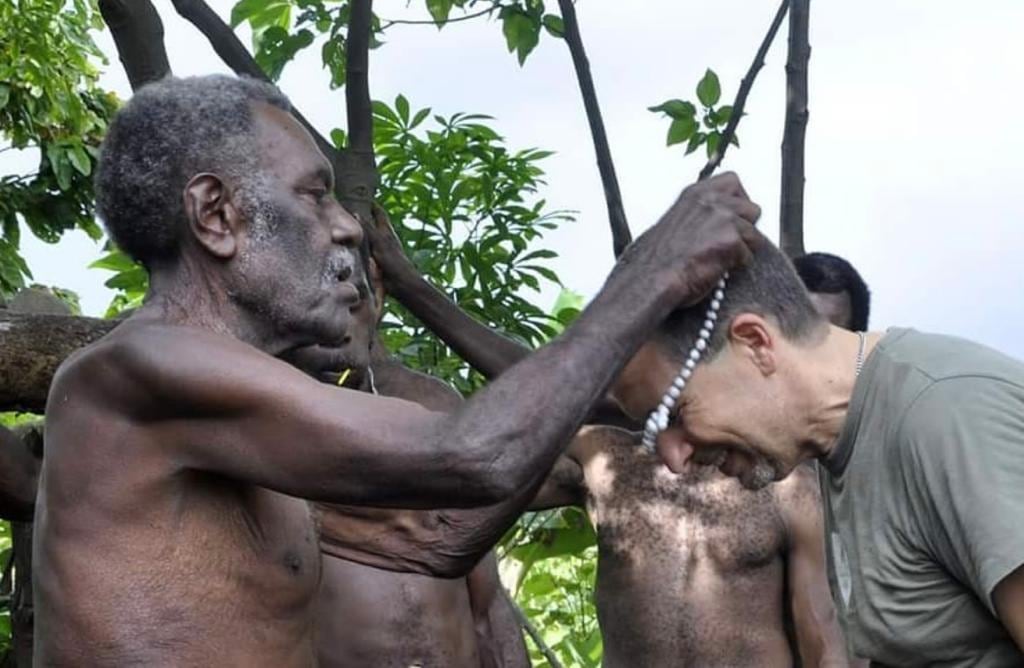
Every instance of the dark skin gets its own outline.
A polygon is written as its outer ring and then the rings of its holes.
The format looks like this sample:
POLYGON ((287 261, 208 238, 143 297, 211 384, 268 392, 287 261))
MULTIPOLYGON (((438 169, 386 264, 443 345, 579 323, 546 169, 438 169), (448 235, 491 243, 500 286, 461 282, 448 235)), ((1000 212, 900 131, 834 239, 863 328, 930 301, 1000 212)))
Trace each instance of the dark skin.
MULTIPOLYGON (((531 508, 536 509, 572 505, 586 508, 598 533, 599 555, 597 606, 604 642, 604 666, 663 665, 791 666, 798 655, 803 666, 846 665, 844 644, 831 601, 824 564, 823 528, 817 479, 812 468, 803 467, 767 491, 750 492, 710 467, 694 467, 682 476, 671 473, 656 457, 639 449, 636 434, 612 428, 586 427, 574 440, 568 452, 558 462, 531 508), (795 626, 790 634, 786 627, 787 614, 795 626)), ((448 326, 441 332, 444 339, 456 332, 461 351, 494 376, 525 352, 513 353, 495 341, 500 335, 478 336, 480 326, 419 277, 405 258, 382 211, 375 214, 374 254, 393 273, 390 283, 402 286, 402 293, 421 302, 417 310, 448 326)), ((656 345, 647 343, 629 363, 614 386, 614 396, 636 420, 657 403, 679 366, 656 345)), ((838 308, 828 314, 849 319, 848 298, 845 310, 838 308)))
MULTIPOLYGON (((323 572, 317 607, 317 650, 320 667, 327 668, 356 665, 377 666, 445 666, 475 668, 482 666, 529 666, 529 661, 517 620, 499 580, 494 552, 489 553, 465 578, 442 578, 383 570, 332 556, 332 539, 345 533, 346 518, 353 513, 378 513, 386 524, 420 511, 370 510, 320 503, 316 505, 322 538, 323 572)), ((372 341, 381 309, 371 308, 383 304, 384 293, 377 289, 368 308, 360 308, 346 346, 335 349, 317 347, 306 349, 296 356, 302 370, 335 385, 346 367, 345 384, 362 390, 413 401, 433 411, 453 412, 463 404, 462 396, 440 380, 409 370, 388 355, 380 338, 372 341)), ((382 286, 374 261, 370 259, 371 285, 382 286)))
POLYGON ((226 175, 205 172, 189 176, 182 193, 186 213, 178 255, 150 263, 150 289, 146 304, 105 338, 65 361, 53 381, 48 404, 47 452, 40 481, 35 534, 36 660, 42 665, 193 665, 314 666, 317 659, 313 632, 321 563, 314 525, 304 499, 353 505, 438 509, 407 532, 382 532, 374 521, 337 551, 369 565, 447 576, 465 575, 485 555, 525 507, 589 410, 651 329, 673 308, 700 300, 725 268, 749 260, 758 211, 733 175, 692 186, 626 254, 595 301, 559 341, 529 356, 453 413, 435 413, 407 401, 325 386, 275 357, 302 346, 342 339, 361 300, 360 228, 331 196, 333 173, 307 132, 287 112, 254 103, 254 158, 258 161, 263 193, 280 224, 261 228, 248 216, 236 182, 226 175))
POLYGON ((0 427, 0 518, 7 520, 24 521, 31 521, 33 517, 40 461, 29 449, 25 443, 12 432, 4 427, 0 427))

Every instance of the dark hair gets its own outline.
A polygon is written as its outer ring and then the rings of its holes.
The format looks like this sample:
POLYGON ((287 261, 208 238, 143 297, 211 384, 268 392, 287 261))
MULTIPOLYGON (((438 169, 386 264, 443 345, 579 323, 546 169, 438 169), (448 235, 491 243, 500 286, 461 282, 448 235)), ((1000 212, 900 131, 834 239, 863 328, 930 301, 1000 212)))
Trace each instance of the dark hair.
POLYGON ((797 257, 794 261, 795 268, 808 291, 816 293, 833 294, 845 293, 849 296, 851 307, 850 329, 854 331, 865 331, 868 326, 870 307, 870 292, 866 284, 858 272, 847 260, 832 254, 816 252, 797 257))
MULTIPOLYGON (((753 313, 773 320, 786 338, 792 341, 810 340, 824 330, 824 318, 818 313, 791 264, 781 251, 763 237, 754 251, 753 259, 745 266, 735 268, 731 271, 705 359, 709 358, 724 348, 730 323, 735 316, 744 313, 753 313)), ((694 306, 673 312, 663 325, 660 338, 676 359, 681 359, 695 342, 703 325, 710 298, 694 306)))
POLYGON ((252 79, 221 75, 184 78, 168 77, 142 87, 115 116, 104 140, 95 179, 97 210, 114 242, 131 257, 147 266, 156 261, 171 259, 177 255, 185 217, 182 193, 189 180, 198 173, 209 172, 232 178, 243 184, 257 178, 258 151, 254 147, 253 122, 253 103, 262 102, 287 111, 291 107, 286 97, 273 85, 252 79))

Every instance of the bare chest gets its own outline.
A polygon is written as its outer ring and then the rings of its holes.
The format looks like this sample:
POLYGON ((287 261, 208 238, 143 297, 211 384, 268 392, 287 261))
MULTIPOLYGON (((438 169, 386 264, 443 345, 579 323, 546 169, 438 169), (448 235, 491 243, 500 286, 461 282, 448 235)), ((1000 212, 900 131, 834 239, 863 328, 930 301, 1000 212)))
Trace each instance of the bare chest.
POLYGON ((704 470, 682 475, 673 474, 654 457, 635 449, 616 448, 596 455, 584 468, 588 490, 587 508, 596 530, 603 557, 633 562, 642 561, 652 568, 662 563, 676 573, 680 564, 723 575, 759 569, 777 559, 785 543, 785 530, 771 489, 752 492, 716 471, 704 470))

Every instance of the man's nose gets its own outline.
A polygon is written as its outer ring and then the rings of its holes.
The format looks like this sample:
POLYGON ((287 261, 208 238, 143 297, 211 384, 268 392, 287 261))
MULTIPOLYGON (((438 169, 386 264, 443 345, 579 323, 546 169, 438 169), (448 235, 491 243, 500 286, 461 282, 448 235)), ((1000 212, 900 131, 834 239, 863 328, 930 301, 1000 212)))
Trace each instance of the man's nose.
POLYGON ((336 209, 333 213, 331 223, 331 230, 332 242, 352 248, 357 248, 362 244, 363 238, 363 232, 362 227, 356 218, 346 210, 340 204, 336 204, 336 209))

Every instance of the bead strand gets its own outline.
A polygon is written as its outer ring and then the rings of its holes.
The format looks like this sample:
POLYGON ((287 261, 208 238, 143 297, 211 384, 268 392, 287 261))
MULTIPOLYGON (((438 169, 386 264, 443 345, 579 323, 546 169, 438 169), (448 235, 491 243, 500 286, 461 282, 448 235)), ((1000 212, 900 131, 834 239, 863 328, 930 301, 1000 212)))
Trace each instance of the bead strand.
POLYGON ((670 413, 681 395, 697 364, 710 345, 710 341, 725 294, 726 281, 728 277, 727 272, 718 282, 706 312, 705 318, 695 343, 688 353, 683 366, 661 399, 659 406, 651 412, 645 424, 642 440, 643 447, 653 453, 655 449, 657 435, 668 427, 670 413))

